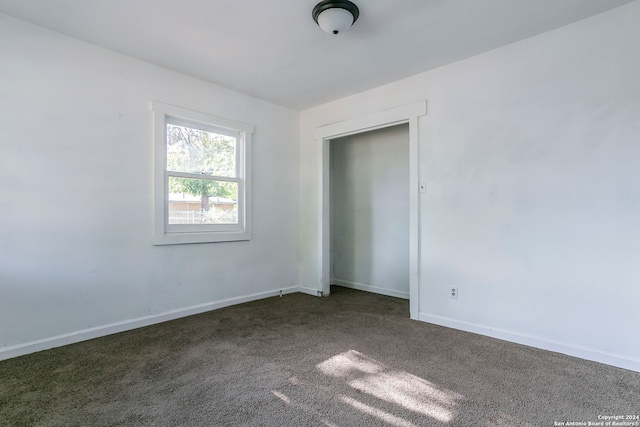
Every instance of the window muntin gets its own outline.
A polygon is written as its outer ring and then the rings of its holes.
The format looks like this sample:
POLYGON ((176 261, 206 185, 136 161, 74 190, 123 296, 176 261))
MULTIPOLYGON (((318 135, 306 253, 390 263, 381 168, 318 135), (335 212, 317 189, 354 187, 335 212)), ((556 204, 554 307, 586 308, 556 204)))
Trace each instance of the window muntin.
POLYGON ((154 244, 195 243, 240 240, 250 240, 249 206, 248 201, 250 186, 250 144, 253 127, 247 125, 155 102, 151 105, 154 112, 155 166, 156 172, 154 196, 155 213, 154 244))

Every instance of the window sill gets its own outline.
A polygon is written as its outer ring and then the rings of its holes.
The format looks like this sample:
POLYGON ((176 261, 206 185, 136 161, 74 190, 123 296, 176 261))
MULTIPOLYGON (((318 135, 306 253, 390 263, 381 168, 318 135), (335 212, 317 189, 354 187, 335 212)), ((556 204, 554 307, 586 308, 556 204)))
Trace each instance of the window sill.
POLYGON ((207 233, 202 232, 186 233, 164 233, 155 235, 153 244, 158 246, 161 245, 186 244, 209 243, 241 241, 246 241, 251 240, 251 232, 246 230, 242 231, 238 231, 207 233))

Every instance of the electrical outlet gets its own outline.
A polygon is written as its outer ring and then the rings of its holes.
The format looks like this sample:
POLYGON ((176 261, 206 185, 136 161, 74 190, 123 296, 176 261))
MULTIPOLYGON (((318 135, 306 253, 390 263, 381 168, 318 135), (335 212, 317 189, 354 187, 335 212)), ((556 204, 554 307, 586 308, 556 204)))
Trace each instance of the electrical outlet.
POLYGON ((458 287, 451 287, 450 290, 450 298, 454 299, 458 299, 458 287))

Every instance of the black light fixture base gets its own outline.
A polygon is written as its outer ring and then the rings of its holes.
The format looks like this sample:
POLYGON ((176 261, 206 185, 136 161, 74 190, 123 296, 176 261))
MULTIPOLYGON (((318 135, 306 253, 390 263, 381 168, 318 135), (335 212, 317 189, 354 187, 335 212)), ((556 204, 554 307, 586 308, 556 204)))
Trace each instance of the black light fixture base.
POLYGON ((355 23, 359 16, 359 10, 357 6, 352 2, 348 0, 324 0, 319 3, 313 8, 312 15, 314 20, 318 25, 318 16, 324 11, 328 9, 337 8, 345 9, 353 15, 353 22, 355 23))

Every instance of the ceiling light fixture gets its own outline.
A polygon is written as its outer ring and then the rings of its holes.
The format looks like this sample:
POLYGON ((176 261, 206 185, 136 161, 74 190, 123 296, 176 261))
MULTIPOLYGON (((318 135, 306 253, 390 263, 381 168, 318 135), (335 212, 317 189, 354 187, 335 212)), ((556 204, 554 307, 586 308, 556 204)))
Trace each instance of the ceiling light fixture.
POLYGON ((336 35, 350 28, 355 23, 359 16, 359 9, 355 4, 347 0, 323 0, 314 7, 312 14, 314 21, 327 33, 336 35))

